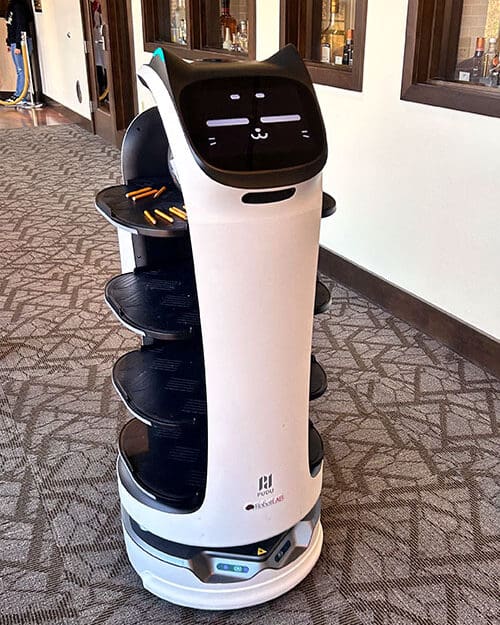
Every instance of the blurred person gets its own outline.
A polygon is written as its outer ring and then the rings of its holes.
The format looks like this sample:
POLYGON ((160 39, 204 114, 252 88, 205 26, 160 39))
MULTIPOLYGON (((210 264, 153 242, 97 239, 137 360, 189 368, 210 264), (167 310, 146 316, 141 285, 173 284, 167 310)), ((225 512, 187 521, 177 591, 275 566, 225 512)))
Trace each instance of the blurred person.
MULTIPOLYGON (((13 102, 19 98, 23 91, 26 78, 24 68, 24 63, 21 44, 21 33, 26 31, 27 39, 28 54, 31 54, 32 46, 32 41, 29 36, 30 28, 33 18, 31 7, 29 0, 9 0, 5 18, 7 25, 7 38, 6 40, 8 53, 11 54, 17 75, 16 90, 7 101, 13 102)), ((21 108, 31 108, 32 104, 25 98, 17 105, 21 108)))

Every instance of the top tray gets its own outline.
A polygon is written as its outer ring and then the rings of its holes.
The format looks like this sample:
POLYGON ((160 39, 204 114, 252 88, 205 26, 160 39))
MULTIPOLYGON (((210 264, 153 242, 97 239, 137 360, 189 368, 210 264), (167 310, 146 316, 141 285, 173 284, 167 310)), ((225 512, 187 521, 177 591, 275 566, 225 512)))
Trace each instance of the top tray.
POLYGON ((156 208, 168 213, 168 209, 173 206, 183 209, 184 203, 182 194, 175 185, 169 174, 162 178, 147 178, 135 179, 127 185, 118 185, 107 188, 99 192, 95 199, 96 208, 114 225, 133 233, 153 237, 178 237, 185 236, 189 230, 186 222, 172 215, 174 222, 169 224, 158 219, 157 225, 151 225, 145 220, 143 210, 152 211, 156 208), (158 189, 165 185, 167 189, 156 201, 151 197, 140 200, 136 202, 125 197, 128 192, 143 188, 148 186, 158 189))
MULTIPOLYGON (((144 178, 136 179, 125 185, 118 185, 106 188, 98 193, 95 199, 96 208, 113 224, 135 234, 157 237, 176 237, 185 236, 188 231, 187 223, 174 216, 174 221, 171 225, 159 220, 157 225, 151 225, 144 218, 144 210, 152 211, 157 208, 168 213, 168 209, 173 206, 184 208, 184 200, 181 192, 177 187, 168 173, 164 178, 144 178), (148 186, 158 189, 165 185, 167 189, 157 201, 151 197, 142 199, 137 202, 125 197, 128 192, 143 188, 148 186)), ((336 211, 336 202, 334 198, 323 192, 322 218, 333 215, 336 211)))

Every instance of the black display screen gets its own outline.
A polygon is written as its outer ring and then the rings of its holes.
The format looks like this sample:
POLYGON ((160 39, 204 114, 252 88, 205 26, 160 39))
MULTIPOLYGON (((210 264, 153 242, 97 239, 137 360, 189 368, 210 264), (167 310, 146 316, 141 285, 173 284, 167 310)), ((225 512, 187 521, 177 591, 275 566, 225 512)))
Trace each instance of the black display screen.
POLYGON ((301 83, 281 77, 247 77, 243 78, 215 78, 194 83, 184 88, 180 95, 180 107, 183 121, 193 147, 208 165, 223 170, 237 172, 250 172, 285 169, 310 163, 320 156, 325 146, 323 126, 316 101, 312 93, 301 83))

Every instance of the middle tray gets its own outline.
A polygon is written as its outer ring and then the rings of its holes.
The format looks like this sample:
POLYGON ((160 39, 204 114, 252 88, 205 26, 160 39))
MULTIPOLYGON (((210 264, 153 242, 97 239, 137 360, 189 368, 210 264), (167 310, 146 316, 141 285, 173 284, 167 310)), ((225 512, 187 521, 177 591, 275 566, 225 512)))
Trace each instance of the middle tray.
MULTIPOLYGON (((204 366, 201 344, 196 340, 186 342, 172 342, 161 346, 143 347, 139 350, 127 353, 118 360, 113 369, 113 382, 123 402, 135 417, 149 425, 176 426, 180 424, 196 424, 207 418, 207 407, 204 366)), ((326 373, 313 355, 311 361, 310 386, 310 399, 318 398, 327 390, 326 373)))
POLYGON ((330 305, 331 301, 331 294, 328 288, 321 281, 317 280, 316 286, 315 301, 314 314, 317 315, 323 313, 327 311, 330 305))
POLYGON ((174 342, 161 346, 143 347, 137 351, 130 352, 121 357, 114 365, 112 377, 115 387, 126 406, 135 417, 149 425, 176 426, 184 424, 196 424, 206 419, 207 409, 203 355, 201 344, 197 341, 174 342))
POLYGON ((105 299, 111 309, 125 326, 142 335, 162 340, 176 340, 190 338, 199 328, 200 322, 194 273, 191 263, 180 263, 163 270, 143 270, 116 276, 106 284, 105 299))

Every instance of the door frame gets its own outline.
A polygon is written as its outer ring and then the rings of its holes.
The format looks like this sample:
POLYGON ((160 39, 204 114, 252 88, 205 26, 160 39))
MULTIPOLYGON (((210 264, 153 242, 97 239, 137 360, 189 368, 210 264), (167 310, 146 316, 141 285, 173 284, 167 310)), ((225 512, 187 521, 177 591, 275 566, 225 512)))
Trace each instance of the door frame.
POLYGON ((135 62, 132 13, 131 0, 105 0, 106 6, 105 12, 106 22, 105 34, 108 81, 110 87, 109 100, 109 113, 99 108, 97 99, 98 89, 95 68, 95 57, 93 41, 93 23, 90 7, 89 0, 80 0, 80 4, 86 53, 86 62, 93 132, 115 146, 120 147, 127 127, 138 112, 138 103, 135 62), (110 28, 109 19, 113 20, 114 16, 121 18, 122 24, 117 23, 116 19, 110 28), (125 17, 121 12, 124 8, 126 12, 125 17))

